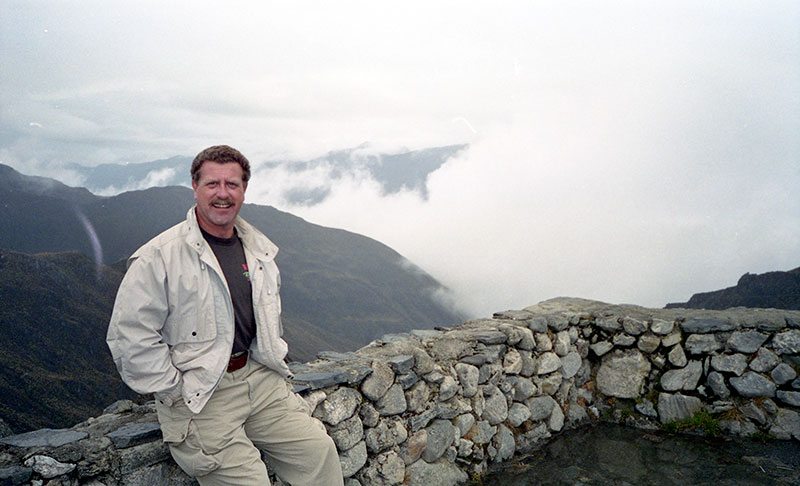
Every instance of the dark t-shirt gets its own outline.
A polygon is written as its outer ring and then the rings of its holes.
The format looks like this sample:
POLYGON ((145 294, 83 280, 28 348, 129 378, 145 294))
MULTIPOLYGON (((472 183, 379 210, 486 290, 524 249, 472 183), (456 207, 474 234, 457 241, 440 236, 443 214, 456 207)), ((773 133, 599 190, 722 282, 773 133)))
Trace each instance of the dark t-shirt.
POLYGON ((250 274, 247 266, 243 248, 241 241, 236 233, 231 239, 219 238, 206 232, 201 229, 202 234, 211 247, 221 267, 230 291, 234 311, 235 323, 235 333, 232 353, 236 353, 248 350, 255 335, 256 329, 253 307, 250 274))

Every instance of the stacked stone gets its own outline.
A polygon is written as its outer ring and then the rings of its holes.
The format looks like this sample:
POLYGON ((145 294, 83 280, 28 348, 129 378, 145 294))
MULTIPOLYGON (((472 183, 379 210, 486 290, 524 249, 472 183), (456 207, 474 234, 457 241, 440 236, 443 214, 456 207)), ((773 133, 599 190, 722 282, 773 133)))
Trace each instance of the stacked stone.
POLYGON ((417 331, 406 335, 388 336, 350 355, 332 355, 298 369, 297 380, 306 381, 309 391, 305 398, 315 410, 313 415, 325 423, 340 452, 344 473, 350 485, 457 484, 467 479, 467 473, 478 474, 485 472, 489 464, 510 459, 518 448, 528 448, 568 425, 573 425, 589 419, 584 407, 593 402, 592 390, 579 388, 589 382, 591 367, 588 359, 589 343, 581 338, 580 327, 590 324, 574 316, 573 322, 562 316, 538 317, 527 311, 497 313, 493 319, 475 320, 446 331, 417 331), (335 361, 336 372, 326 361, 335 361))
MULTIPOLYGON (((719 416, 719 425, 727 434, 749 437, 762 433, 781 439, 800 438, 800 417, 796 410, 800 403, 800 381, 797 370, 800 365, 800 332, 795 313, 741 309, 737 309, 708 316, 679 317, 691 311, 652 311, 658 317, 639 318, 615 314, 599 315, 596 319, 590 347, 593 356, 600 359, 596 379, 599 392, 604 396, 636 400, 635 410, 646 418, 657 420, 656 426, 686 420, 702 410, 719 416)), ((616 416, 619 420, 626 413, 617 405, 616 416)), ((639 417, 626 415, 627 422, 636 422, 639 417)), ((639 421, 638 425, 647 425, 647 421, 639 421)))
MULTIPOLYGON (((770 435, 779 439, 800 439, 800 312, 738 308, 730 311, 658 310, 563 298, 541 303, 523 310, 499 312, 490 319, 473 320, 453 328, 388 335, 353 353, 325 352, 313 363, 293 364, 296 390, 304 397, 313 416, 325 424, 338 449, 347 485, 457 485, 520 452, 539 446, 559 431, 600 418, 651 429, 690 418, 703 409, 713 416, 726 433, 739 436, 770 435)), ((161 439, 152 405, 138 406, 122 400, 102 414, 68 430, 46 430, 0 438, 0 484, 41 486, 196 485, 176 467, 161 439)))

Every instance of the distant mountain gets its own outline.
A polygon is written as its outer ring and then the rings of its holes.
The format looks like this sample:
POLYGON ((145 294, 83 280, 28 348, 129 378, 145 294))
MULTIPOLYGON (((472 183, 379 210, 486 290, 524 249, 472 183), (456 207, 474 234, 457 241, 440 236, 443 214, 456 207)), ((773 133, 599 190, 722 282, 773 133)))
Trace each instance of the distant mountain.
MULTIPOLYGON (((280 194, 291 204, 313 205, 322 201, 330 194, 330 182, 347 176, 358 177, 365 173, 380 184, 385 195, 405 190, 418 192, 423 198, 427 198, 427 176, 467 147, 467 145, 455 145, 415 150, 405 150, 394 153, 375 153, 365 144, 355 148, 328 152, 323 156, 306 161, 288 160, 254 163, 254 175, 267 180, 271 171, 278 170, 286 171, 294 176, 285 181, 280 194), (328 176, 323 180, 311 176, 323 172, 328 176), (318 180, 316 184, 309 187, 308 182, 318 180)), ((143 163, 119 164, 103 164, 93 167, 71 164, 67 168, 81 176, 84 180, 83 185, 95 194, 112 195, 127 191, 169 186, 189 186, 189 173, 193 157, 177 156, 166 159, 143 163)))
POLYGON ((126 191, 144 189, 151 187, 189 185, 189 176, 190 168, 193 157, 181 156, 177 156, 167 159, 142 163, 120 164, 102 164, 92 167, 83 166, 78 164, 69 164, 67 168, 83 176, 83 185, 94 193, 110 195, 116 194, 126 191))
MULTIPOLYGON (((28 428, 70 424, 68 418, 92 415, 85 409, 74 415, 45 414, 24 399, 38 397, 43 405, 56 410, 61 404, 60 395, 81 392, 94 407, 109 403, 109 396, 96 391, 96 387, 106 388, 119 398, 121 387, 103 341, 116 289, 124 271, 124 261, 133 251, 161 231, 182 220, 193 202, 192 191, 181 187, 152 188, 103 198, 44 178, 25 176, 0 164, 0 228, 0 249, 4 247, 0 270, 0 379, 0 401, 5 406, 12 402, 32 411, 28 419, 15 419, 0 407, 0 415, 18 432, 28 428), (22 385, 25 369, 33 376, 53 380, 53 395, 38 395, 22 385), (98 375, 94 382, 66 365, 71 362, 98 375), (29 353, 42 354, 41 365, 29 363, 29 353), (4 387, 19 389, 19 396, 6 393, 4 387), (35 416, 52 423, 33 422, 35 416), (42 252, 71 252, 46 255, 42 252)), ((466 317, 442 305, 433 294, 447 291, 435 280, 384 244, 354 233, 315 225, 270 207, 246 204, 240 214, 265 233, 281 248, 276 260, 281 270, 284 326, 292 360, 312 360, 320 350, 355 350, 384 334, 458 323, 466 317)))
POLYGON ((754 274, 746 273, 740 278, 736 286, 720 290, 694 294, 686 303, 673 303, 667 304, 666 308, 684 308, 720 310, 735 307, 771 308, 800 310, 800 267, 787 271, 777 271, 760 274, 754 274))

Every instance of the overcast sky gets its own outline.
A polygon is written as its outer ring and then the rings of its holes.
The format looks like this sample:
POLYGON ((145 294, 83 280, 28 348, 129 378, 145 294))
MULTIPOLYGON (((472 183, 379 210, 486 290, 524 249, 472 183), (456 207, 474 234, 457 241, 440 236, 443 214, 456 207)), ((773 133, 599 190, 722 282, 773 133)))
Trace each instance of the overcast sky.
POLYGON ((734 285, 741 274, 794 269, 800 260, 800 2, 650 2, 374 2, 216 2, 4 0, 0 4, 0 161, 28 174, 49 175, 77 185, 81 181, 63 164, 133 163, 195 153, 211 144, 228 143, 242 150, 255 166, 270 159, 303 159, 369 142, 369 150, 388 151, 467 143, 471 147, 429 176, 427 201, 417 193, 384 194, 370 177, 348 177, 331 184, 331 196, 318 206, 295 207, 275 196, 274 185, 292 175, 263 172, 248 188, 247 201, 275 205, 319 224, 352 230, 385 242, 451 288, 458 304, 478 317, 562 295, 659 307, 700 292, 734 285))

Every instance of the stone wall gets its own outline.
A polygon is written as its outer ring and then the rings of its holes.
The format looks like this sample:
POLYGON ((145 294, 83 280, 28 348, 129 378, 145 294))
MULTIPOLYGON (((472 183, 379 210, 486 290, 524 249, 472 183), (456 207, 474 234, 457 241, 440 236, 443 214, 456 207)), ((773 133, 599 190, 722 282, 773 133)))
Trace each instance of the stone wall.
MULTIPOLYGON (((733 436, 800 440, 800 312, 758 309, 734 309, 725 311, 665 310, 613 305, 579 299, 560 298, 521 310, 496 313, 492 319, 471 320, 453 328, 385 336, 354 353, 323 353, 316 362, 294 365, 296 387, 337 443, 347 485, 457 485, 485 472, 491 464, 509 460, 517 452, 537 447, 562 430, 607 420, 645 428, 679 430, 701 427, 733 436)), ((196 485, 175 466, 161 440, 153 407, 121 401, 108 408, 103 415, 66 430, 45 430, 0 439, 0 485, 196 485)))

